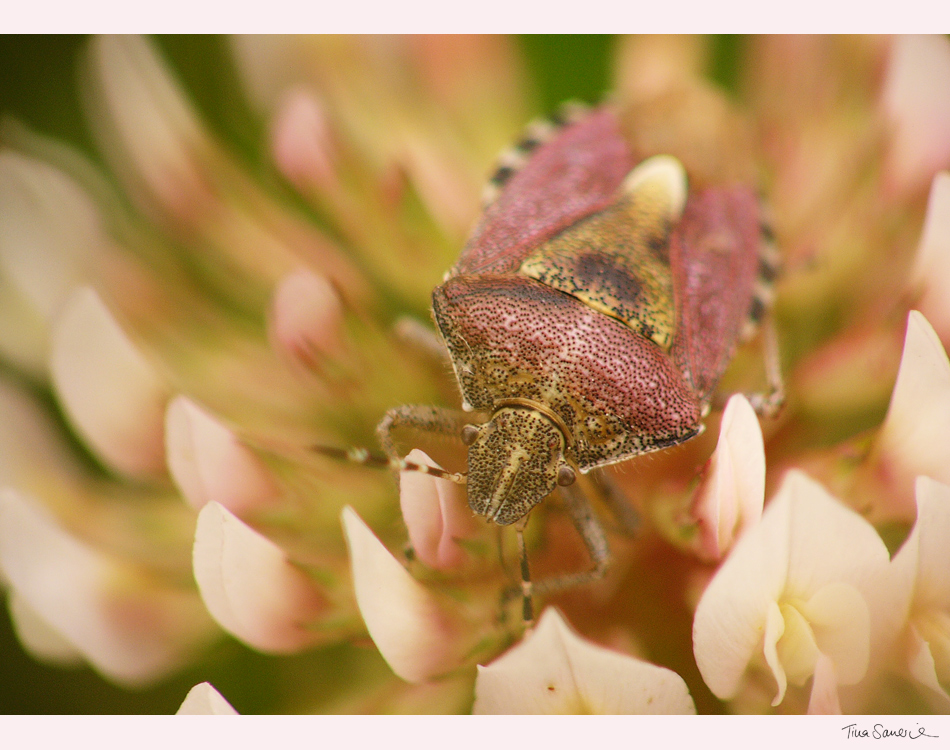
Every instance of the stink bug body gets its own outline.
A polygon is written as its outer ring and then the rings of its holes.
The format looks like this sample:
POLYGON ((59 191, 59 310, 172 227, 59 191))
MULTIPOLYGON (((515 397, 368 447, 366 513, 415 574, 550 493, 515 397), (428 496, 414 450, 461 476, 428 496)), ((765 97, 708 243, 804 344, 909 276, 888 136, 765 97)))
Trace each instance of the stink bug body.
MULTIPOLYGON (((688 189, 686 171, 673 156, 632 154, 613 109, 602 107, 587 113, 569 113, 558 122, 533 125, 520 145, 504 157, 492 181, 485 209, 459 259, 433 294, 433 314, 461 388, 463 412, 427 406, 405 406, 389 411, 378 428, 382 446, 395 464, 399 460, 390 432, 401 425, 460 437, 468 447, 467 496, 472 511, 500 525, 523 524, 532 508, 559 486, 590 553, 595 570, 566 577, 560 583, 576 583, 604 573, 608 559, 605 537, 574 481, 580 473, 689 440, 702 431, 702 418, 745 326, 763 315, 774 268, 762 234, 758 201, 748 185, 727 184, 688 189)), ((532 590, 525 584, 526 612, 532 590)))

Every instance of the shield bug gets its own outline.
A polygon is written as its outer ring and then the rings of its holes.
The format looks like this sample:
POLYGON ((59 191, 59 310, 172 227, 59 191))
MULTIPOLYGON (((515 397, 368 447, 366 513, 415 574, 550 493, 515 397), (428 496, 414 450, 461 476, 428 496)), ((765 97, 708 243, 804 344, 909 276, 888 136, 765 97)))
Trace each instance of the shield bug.
MULTIPOLYGON (((517 525, 521 549, 525 619, 530 620, 531 585, 521 532, 531 509, 558 489, 592 558, 593 569, 539 584, 545 590, 583 582, 604 574, 609 558, 605 535, 576 483, 577 474, 685 442, 700 433, 713 393, 745 329, 759 322, 768 306, 775 264, 755 192, 745 184, 706 184, 692 190, 684 167, 673 155, 635 155, 623 136, 617 112, 606 106, 587 111, 572 107, 553 121, 532 124, 518 145, 503 156, 489 184, 484 210, 457 262, 431 296, 434 319, 452 363, 462 395, 462 411, 430 406, 403 406, 388 411, 378 428, 379 439, 393 467, 427 470, 399 460, 391 432, 400 425, 461 438, 468 450, 467 491, 470 509, 498 525, 517 525)), ((460 482, 461 476, 429 470, 460 482)))

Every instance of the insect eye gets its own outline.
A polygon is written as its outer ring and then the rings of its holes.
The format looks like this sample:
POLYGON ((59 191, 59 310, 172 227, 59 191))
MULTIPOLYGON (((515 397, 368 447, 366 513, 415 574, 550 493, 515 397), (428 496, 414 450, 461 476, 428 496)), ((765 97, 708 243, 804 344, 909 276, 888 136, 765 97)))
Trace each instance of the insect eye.
POLYGON ((560 486, 565 487, 574 483, 576 479, 575 471, 570 466, 563 466, 558 470, 557 479, 557 484, 560 486))
POLYGON ((473 425, 466 425, 461 432, 461 441, 467 446, 471 446, 478 439, 479 431, 477 427, 473 425))

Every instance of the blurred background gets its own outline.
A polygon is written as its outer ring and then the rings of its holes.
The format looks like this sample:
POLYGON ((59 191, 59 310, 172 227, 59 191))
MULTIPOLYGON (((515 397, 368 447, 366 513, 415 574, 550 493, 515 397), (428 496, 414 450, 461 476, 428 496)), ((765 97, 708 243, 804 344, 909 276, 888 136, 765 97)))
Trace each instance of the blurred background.
MULTIPOLYGON (((120 689, 102 679, 91 668, 61 669, 46 667, 28 657, 19 647, 5 607, 0 608, 0 713, 174 713, 191 686, 207 679, 243 713, 272 713, 293 704, 286 692, 325 669, 366 668, 366 655, 353 659, 354 646, 347 644, 289 657, 271 657, 254 652, 232 639, 222 641, 203 661, 161 684, 137 692, 120 689)), ((0 40, 0 114, 23 122, 34 131, 69 142, 100 164, 84 115, 78 85, 77 64, 87 38, 80 36, 3 36, 0 40)), ((155 41, 211 129, 250 168, 263 161, 263 123, 251 114, 232 64, 226 39, 215 36, 162 36, 155 41)), ((535 36, 521 36, 517 41, 537 91, 533 105, 538 113, 549 112, 566 99, 597 102, 610 88, 609 72, 616 39, 610 36, 535 36)), ((713 39, 713 77, 728 90, 734 82, 735 61, 742 39, 726 36, 713 39)), ((379 669, 387 669, 379 658, 379 669)))

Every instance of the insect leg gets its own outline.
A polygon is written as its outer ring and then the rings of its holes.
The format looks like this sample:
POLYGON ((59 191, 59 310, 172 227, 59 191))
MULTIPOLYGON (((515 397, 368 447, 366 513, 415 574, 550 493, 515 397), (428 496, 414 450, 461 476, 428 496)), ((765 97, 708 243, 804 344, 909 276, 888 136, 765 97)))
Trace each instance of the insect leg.
POLYGON ((591 570, 564 575, 532 584, 532 591, 537 594, 548 594, 568 588, 582 585, 601 578, 606 574, 610 560, 610 552, 604 531, 583 491, 576 485, 559 488, 567 501, 568 511, 576 528, 585 544, 594 566, 591 570))
POLYGON ((436 331, 413 317, 404 316, 395 321, 394 332, 400 340, 420 353, 433 363, 437 364, 447 370, 451 369, 452 363, 449 352, 444 342, 436 331))
POLYGON ((391 458, 397 458, 398 454, 391 434, 394 429, 404 426, 447 436, 458 437, 463 426, 471 420, 472 416, 461 411, 434 406, 412 405, 405 405, 388 410, 376 428, 382 450, 391 458))
POLYGON ((610 510, 613 517, 616 521, 620 528, 620 532, 627 536, 635 536, 640 526, 640 516, 631 504, 628 498, 618 485, 614 477, 604 470, 597 470, 588 475, 596 487, 601 497, 610 510))
POLYGON ((527 515, 517 524, 516 528, 519 550, 522 582, 521 587, 521 591, 523 603, 523 620, 526 628, 530 629, 533 625, 534 620, 532 598, 533 590, 527 553, 524 538, 524 531, 527 521, 527 515))
POLYGON ((759 415, 771 418, 777 415, 784 403, 785 397, 784 379, 781 372, 780 357, 777 336, 773 320, 769 317, 762 325, 763 347, 766 375, 769 391, 764 394, 752 394, 749 398, 750 403, 759 415))

